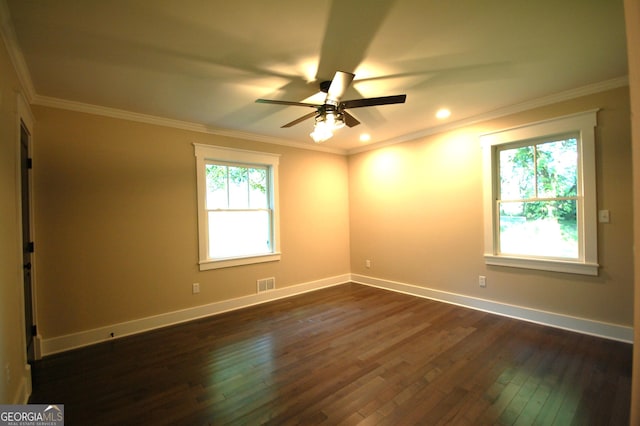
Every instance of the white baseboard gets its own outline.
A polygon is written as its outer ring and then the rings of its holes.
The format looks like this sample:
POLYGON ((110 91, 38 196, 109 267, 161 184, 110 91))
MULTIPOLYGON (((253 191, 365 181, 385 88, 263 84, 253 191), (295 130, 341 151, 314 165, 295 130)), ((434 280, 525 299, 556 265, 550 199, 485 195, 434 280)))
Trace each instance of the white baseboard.
POLYGON ((342 275, 273 290, 251 295, 167 313, 106 326, 71 334, 40 340, 41 355, 45 356, 113 339, 193 320, 255 305, 349 282, 350 274, 342 275))
POLYGON ((602 322, 524 307, 507 304, 438 290, 392 281, 355 274, 351 274, 351 281, 358 283, 421 297, 474 309, 512 318, 590 335, 633 344, 634 336, 634 328, 630 327, 602 322))
POLYGON ((265 292, 139 319, 75 333, 46 339, 38 337, 41 356, 45 356, 118 338, 251 306, 349 282, 353 282, 443 302, 557 328, 629 343, 633 343, 634 333, 632 327, 612 324, 492 301, 403 283, 355 274, 342 275, 288 287, 280 288, 265 292))

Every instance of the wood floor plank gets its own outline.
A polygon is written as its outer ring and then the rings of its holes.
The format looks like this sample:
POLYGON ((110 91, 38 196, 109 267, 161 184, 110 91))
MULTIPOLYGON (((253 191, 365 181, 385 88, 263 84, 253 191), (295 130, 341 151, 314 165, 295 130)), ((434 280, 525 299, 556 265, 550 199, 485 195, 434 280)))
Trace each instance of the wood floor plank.
POLYGON ((32 403, 65 403, 66 425, 150 424, 215 425, 257 424, 288 425, 342 424, 377 425, 426 424, 430 425, 523 424, 626 424, 629 416, 631 361, 631 345, 549 328, 429 300, 355 284, 346 284, 56 355, 34 363, 32 403))

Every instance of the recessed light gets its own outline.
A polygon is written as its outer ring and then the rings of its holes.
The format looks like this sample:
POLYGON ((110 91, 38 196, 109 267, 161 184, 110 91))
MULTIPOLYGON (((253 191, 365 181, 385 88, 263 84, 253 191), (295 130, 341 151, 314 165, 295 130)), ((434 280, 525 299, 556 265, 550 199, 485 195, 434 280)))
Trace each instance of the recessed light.
POLYGON ((451 111, 449 109, 445 108, 441 108, 436 112, 436 116, 437 118, 442 120, 447 118, 451 115, 451 111))
POLYGON ((359 138, 360 141, 363 142, 369 142, 371 139, 371 135, 367 133, 362 133, 359 138))

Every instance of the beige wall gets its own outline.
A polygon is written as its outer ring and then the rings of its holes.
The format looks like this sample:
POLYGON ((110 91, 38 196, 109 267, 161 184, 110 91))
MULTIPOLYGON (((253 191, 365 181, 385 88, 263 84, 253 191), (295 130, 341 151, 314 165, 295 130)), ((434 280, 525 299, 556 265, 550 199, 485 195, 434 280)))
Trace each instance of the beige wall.
POLYGON ((632 325, 633 291, 630 136, 628 88, 621 88, 399 145, 346 157, 337 155, 245 141, 43 107, 35 107, 37 137, 35 177, 38 293, 38 318, 41 336, 46 339, 255 293, 255 280, 274 275, 280 288, 351 272, 480 298, 626 326, 632 325), (600 277, 591 277, 484 266, 483 241, 481 162, 478 133, 600 107, 597 141, 598 205, 611 211, 611 224, 599 224, 600 277), (281 153, 280 182, 282 261, 203 272, 197 270, 197 234, 193 142, 214 144, 281 153), (477 287, 478 275, 487 275, 487 289, 477 287), (201 295, 190 294, 193 281, 201 283, 201 295), (373 267, 365 269, 364 260, 370 259, 373 267))
POLYGON ((353 273, 526 307, 626 326, 633 325, 633 292, 631 158, 628 87, 626 87, 498 119, 450 132, 351 156, 349 162, 351 233, 351 269, 353 273), (598 225, 600 275, 596 277, 486 266, 483 259, 482 163, 478 134, 599 107, 597 137, 597 172, 598 208, 611 210, 611 223, 598 225), (487 276, 487 288, 481 289, 478 285, 478 275, 487 276), (371 269, 365 267, 365 259, 371 259, 371 269))
POLYGON ((8 57, 4 44, 0 41, 0 370, 0 404, 26 402, 18 399, 24 396, 27 373, 25 369, 26 362, 23 317, 21 239, 20 230, 19 183, 17 174, 19 170, 17 96, 20 86, 16 75, 8 57), (7 366, 9 370, 9 379, 7 375, 7 366))
POLYGON ((349 273, 347 161, 343 156, 246 141, 43 107, 34 107, 37 133, 34 170, 35 194, 38 204, 34 222, 38 233, 37 284, 39 332, 45 339, 256 293, 256 279, 274 276, 279 288, 349 273), (282 261, 200 272, 197 265, 196 183, 193 142, 280 153, 280 212, 282 261), (200 282, 201 294, 191 295, 191 283, 200 282))

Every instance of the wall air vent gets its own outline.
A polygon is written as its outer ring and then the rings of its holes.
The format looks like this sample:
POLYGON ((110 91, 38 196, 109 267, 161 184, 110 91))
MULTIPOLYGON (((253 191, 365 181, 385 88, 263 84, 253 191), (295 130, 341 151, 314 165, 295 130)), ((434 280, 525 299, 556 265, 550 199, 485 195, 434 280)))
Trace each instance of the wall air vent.
POLYGON ((275 288, 275 277, 269 277, 271 278, 266 278, 257 280, 257 292, 260 293, 265 291, 272 290, 275 288))

